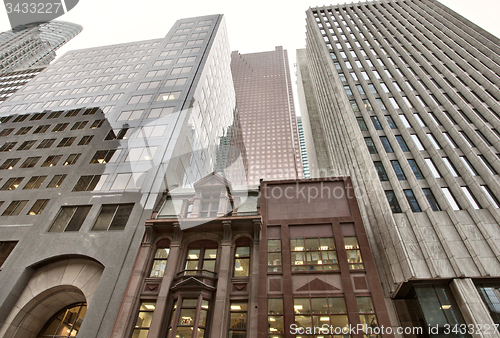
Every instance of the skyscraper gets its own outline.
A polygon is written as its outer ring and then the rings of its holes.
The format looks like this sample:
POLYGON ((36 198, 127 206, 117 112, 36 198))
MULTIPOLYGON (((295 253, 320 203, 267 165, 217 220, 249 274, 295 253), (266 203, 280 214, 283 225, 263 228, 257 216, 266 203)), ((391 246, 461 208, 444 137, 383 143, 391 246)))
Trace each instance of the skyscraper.
POLYGON ((241 126, 248 159, 248 182, 252 185, 257 185, 260 179, 278 179, 303 178, 303 173, 292 92, 287 53, 282 47, 276 47, 275 51, 245 54, 241 54, 236 51, 232 51, 231 66, 239 113, 241 120, 241 126))
POLYGON ((58 333, 88 337, 109 337, 138 250, 144 234, 144 223, 167 190, 188 185, 215 170, 221 137, 232 135, 237 127, 234 91, 230 68, 230 52, 224 20, 222 14, 178 20, 164 38, 68 52, 0 106, 0 176, 0 261, 2 267, 0 281, 0 337, 38 337, 39 333, 51 337, 58 333), (69 314, 56 332, 57 315, 69 314))
POLYGON ((323 171, 312 175, 349 175, 356 189, 362 214, 386 294, 391 298, 399 323, 393 320, 393 325, 409 326, 438 325, 443 329, 445 324, 500 324, 497 309, 500 271, 498 226, 500 222, 499 204, 500 140, 500 40, 438 2, 433 0, 412 1, 394 0, 311 8, 307 12, 307 43, 305 52, 299 50, 298 65, 301 96, 312 126, 322 126, 313 130, 313 142, 316 149, 326 149, 326 156, 316 151, 317 163, 321 163, 323 171))
POLYGON ((81 25, 59 21, 53 21, 40 24, 36 23, 17 26, 12 30, 0 34, 0 73, 2 73, 38 66, 48 65, 51 61, 55 59, 55 51, 82 31, 81 25))
POLYGON ((0 104, 13 94, 32 79, 40 73, 46 68, 42 66, 40 67, 33 67, 26 69, 10 72, 0 73, 0 104))

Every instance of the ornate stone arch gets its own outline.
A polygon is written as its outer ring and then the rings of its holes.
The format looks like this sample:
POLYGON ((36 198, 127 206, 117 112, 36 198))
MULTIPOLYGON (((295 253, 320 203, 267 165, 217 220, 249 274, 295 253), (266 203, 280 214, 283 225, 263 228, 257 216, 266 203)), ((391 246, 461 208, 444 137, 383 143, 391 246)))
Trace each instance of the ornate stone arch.
POLYGON ((84 302, 90 304, 104 269, 103 265, 93 259, 82 256, 76 258, 65 256, 39 262, 32 266, 34 272, 7 318, 5 323, 0 330, 0 336, 4 338, 36 338, 46 322, 55 314, 65 307, 78 302, 84 302))

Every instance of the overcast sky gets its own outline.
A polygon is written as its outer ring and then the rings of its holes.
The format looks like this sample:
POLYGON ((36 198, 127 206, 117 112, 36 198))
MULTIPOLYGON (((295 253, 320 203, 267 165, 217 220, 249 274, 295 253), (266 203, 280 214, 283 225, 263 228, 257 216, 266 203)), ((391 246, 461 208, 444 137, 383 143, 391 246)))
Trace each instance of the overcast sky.
MULTIPOLYGON (((325 5, 319 0, 256 0, 248 1, 226 0, 97 0, 80 0, 79 4, 71 11, 58 19, 83 25, 83 31, 57 52, 59 56, 69 50, 143 40, 160 38, 166 35, 168 31, 177 19, 198 16, 223 13, 225 15, 231 49, 246 53, 274 50, 275 46, 281 45, 288 50, 291 66, 295 61, 295 50, 305 47, 305 12, 308 7, 325 5)), ((441 2, 494 35, 500 38, 500 26, 498 16, 500 12, 500 0, 441 0, 441 2)), ((6 11, 0 8, 0 31, 5 31, 10 29, 6 11)), ((346 2, 333 0, 333 4, 346 2)), ((295 82, 294 73, 292 68, 292 81, 295 82)))

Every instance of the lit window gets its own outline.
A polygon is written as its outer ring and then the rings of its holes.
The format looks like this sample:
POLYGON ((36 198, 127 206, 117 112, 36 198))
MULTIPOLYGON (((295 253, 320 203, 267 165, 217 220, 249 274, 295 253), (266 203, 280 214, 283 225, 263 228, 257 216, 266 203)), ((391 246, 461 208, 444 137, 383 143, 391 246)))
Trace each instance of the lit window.
POLYGON ((28 213, 28 215, 39 215, 45 208, 49 201, 48 199, 40 199, 36 201, 28 213))
POLYGON ((156 307, 155 302, 147 301, 143 301, 140 306, 138 316, 134 328, 132 336, 139 338, 146 337, 148 334, 152 319, 155 308, 156 307))
MULTIPOLYGON (((268 298, 268 334, 284 334, 285 330, 283 316, 283 298, 268 298)), ((283 336, 279 336, 280 338, 283 336)))
POLYGON ((279 239, 268 239, 268 271, 271 272, 280 272, 282 271, 281 248, 281 240, 279 239))
POLYGON ((290 240, 291 249, 292 271, 322 271, 337 270, 339 269, 337 259, 337 255, 335 250, 335 246, 333 238, 296 238, 290 240))
POLYGON ((349 269, 353 270, 358 269, 363 269, 364 267, 358 242, 356 237, 352 236, 344 237, 344 245, 346 252, 347 256, 347 260, 349 264, 349 269))
POLYGON ((230 301, 230 309, 229 332, 229 337, 236 338, 242 338, 246 337, 247 321, 247 312, 248 306, 247 302, 235 301, 230 301))
POLYGON ((171 248, 157 248, 155 255, 153 259, 153 265, 151 270, 150 277, 156 277, 160 278, 164 276, 164 274, 170 249, 171 248))
POLYGON ((237 244, 235 249, 234 270, 234 277, 248 277, 250 273, 250 249, 251 249, 249 241, 244 241, 248 243, 237 244))

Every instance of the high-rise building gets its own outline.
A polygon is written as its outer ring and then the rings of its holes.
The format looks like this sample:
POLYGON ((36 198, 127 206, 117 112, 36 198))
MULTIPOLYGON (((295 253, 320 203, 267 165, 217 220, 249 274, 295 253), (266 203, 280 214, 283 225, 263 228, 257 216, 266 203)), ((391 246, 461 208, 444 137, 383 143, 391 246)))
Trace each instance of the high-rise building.
MULTIPOLYGON (((316 161, 321 164, 323 171, 311 171, 312 175, 350 175, 356 189, 362 215, 386 295, 392 299, 393 325, 405 327, 438 326, 441 335, 447 324, 498 325, 500 321, 498 314, 500 279, 499 195, 500 147, 500 40, 435 0, 390 0, 311 8, 307 12, 307 50, 299 52, 298 67, 301 96, 313 129, 313 146, 326 152, 316 152, 316 161)), ((420 335, 407 336, 438 337, 434 333, 428 331, 420 335)), ((466 332, 455 337, 470 337, 466 332)), ((494 328, 489 334, 498 335, 494 328)))
POLYGON ((79 25, 71 23, 59 21, 52 21, 39 24, 37 23, 22 25, 15 27, 10 31, 4 32, 0 34, 0 73, 10 72, 35 66, 45 66, 55 59, 55 51, 71 39, 81 32, 83 28, 79 25))
POLYGON ((275 51, 241 54, 236 51, 232 51, 231 67, 236 95, 238 109, 240 114, 242 131, 248 160, 248 181, 250 185, 258 185, 260 179, 280 179, 303 178, 303 173, 292 92, 287 53, 282 47, 276 47, 275 51))
MULTIPOLYGON (((223 166, 216 162, 222 138, 237 134, 236 103, 230 68, 230 52, 223 15, 212 15, 178 20, 165 38, 72 51, 67 53, 0 105, 0 264, 0 337, 52 337, 59 335, 90 337, 109 337, 144 233, 144 224, 167 190, 187 186, 223 166)), ((222 161, 235 161, 231 151, 225 151, 222 161)))
POLYGON ((304 174, 304 178, 308 179, 310 176, 309 166, 306 147, 304 131, 301 117, 297 115, 297 123, 299 142, 301 153, 301 157, 303 166, 304 174))
POLYGON ((42 66, 40 67, 33 67, 26 69, 14 71, 12 72, 0 73, 0 104, 31 80, 46 68, 42 66))
POLYGON ((498 309, 500 281, 499 223, 500 169, 500 40, 435 0, 408 1, 394 0, 311 8, 307 12, 307 43, 305 52, 299 52, 299 79, 311 123, 323 127, 313 132, 314 146, 325 144, 327 159, 317 153, 318 160, 324 164, 322 175, 350 175, 357 190, 361 211, 378 264, 379 273, 387 295, 391 297, 399 326, 439 325, 441 334, 445 324, 500 324, 498 309))

